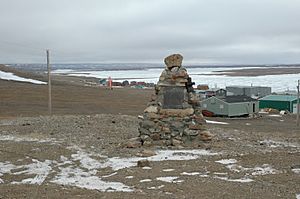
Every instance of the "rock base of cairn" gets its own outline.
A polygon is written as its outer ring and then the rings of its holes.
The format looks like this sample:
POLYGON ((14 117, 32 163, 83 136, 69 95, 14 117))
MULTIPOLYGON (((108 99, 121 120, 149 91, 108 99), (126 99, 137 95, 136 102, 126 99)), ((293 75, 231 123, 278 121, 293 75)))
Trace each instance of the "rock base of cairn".
POLYGON ((144 111, 143 117, 140 118, 141 120, 139 124, 139 136, 143 146, 150 146, 154 145, 167 146, 176 146, 189 144, 198 141, 211 141, 211 134, 205 131, 205 121, 201 113, 199 105, 199 101, 195 94, 192 86, 193 84, 185 68, 181 66, 183 57, 179 54, 175 54, 165 58, 166 69, 162 72, 158 82, 155 88, 155 94, 152 95, 147 107, 144 111))

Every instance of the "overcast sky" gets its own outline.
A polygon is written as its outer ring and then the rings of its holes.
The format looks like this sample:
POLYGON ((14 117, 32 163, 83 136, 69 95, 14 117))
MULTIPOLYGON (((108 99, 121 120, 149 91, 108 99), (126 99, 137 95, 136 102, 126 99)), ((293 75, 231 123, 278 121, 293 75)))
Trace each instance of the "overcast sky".
POLYGON ((44 51, 47 47, 51 50, 53 62, 67 62, 71 63, 90 62, 161 62, 164 57, 172 53, 181 53, 184 57, 185 63, 213 64, 263 64, 286 63, 300 63, 300 0, 46 0, 0 0, 0 63, 18 63, 45 62, 44 51))

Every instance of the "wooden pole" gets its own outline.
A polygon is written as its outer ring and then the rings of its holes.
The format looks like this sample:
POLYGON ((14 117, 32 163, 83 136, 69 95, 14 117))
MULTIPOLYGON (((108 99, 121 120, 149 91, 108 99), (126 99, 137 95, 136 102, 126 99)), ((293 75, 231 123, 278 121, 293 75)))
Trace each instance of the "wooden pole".
POLYGON ((299 126, 299 113, 300 115, 299 111, 300 113, 299 99, 300 96, 299 91, 300 93, 299 88, 300 84, 300 80, 298 80, 297 91, 297 126, 299 126))
POLYGON ((46 52, 47 56, 47 61, 48 77, 48 108, 49 114, 51 117, 52 113, 52 100, 51 85, 51 75, 50 60, 50 52, 47 48, 46 52))

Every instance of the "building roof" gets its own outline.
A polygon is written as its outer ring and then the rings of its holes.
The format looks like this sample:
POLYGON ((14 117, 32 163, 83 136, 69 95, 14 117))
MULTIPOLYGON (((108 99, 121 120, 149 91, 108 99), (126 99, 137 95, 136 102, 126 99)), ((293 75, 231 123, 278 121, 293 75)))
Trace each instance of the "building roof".
POLYGON ((271 87, 261 86, 246 86, 234 85, 232 86, 226 86, 226 88, 269 88, 271 87))
POLYGON ((233 103, 246 102, 257 101, 257 100, 252 98, 248 96, 242 95, 238 95, 240 96, 226 96, 224 100, 225 102, 229 103, 233 103))
POLYGON ((297 100, 297 96, 289 95, 270 95, 266 96, 258 100, 274 101, 292 101, 297 100))

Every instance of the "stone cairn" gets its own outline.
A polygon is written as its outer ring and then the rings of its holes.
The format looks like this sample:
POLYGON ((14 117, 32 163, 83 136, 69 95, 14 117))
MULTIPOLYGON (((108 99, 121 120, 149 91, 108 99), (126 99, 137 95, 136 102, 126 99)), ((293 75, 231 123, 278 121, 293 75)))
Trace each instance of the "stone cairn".
POLYGON ((182 65, 183 56, 179 54, 173 54, 164 59, 166 66, 165 70, 163 71, 155 88, 155 94, 151 95, 151 99, 146 108, 139 124, 139 136, 143 146, 150 146, 154 145, 167 146, 180 146, 195 143, 195 141, 211 141, 211 134, 204 130, 205 119, 204 121, 199 105, 199 100, 195 94, 192 81, 188 74, 186 69, 182 65))

